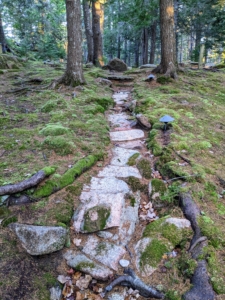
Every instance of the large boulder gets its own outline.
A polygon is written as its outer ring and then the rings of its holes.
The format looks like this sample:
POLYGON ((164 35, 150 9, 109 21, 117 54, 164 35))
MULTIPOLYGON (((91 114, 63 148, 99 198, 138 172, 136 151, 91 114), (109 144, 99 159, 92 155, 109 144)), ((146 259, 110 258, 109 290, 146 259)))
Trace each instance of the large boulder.
POLYGON ((128 70, 128 66, 121 60, 117 58, 115 58, 111 60, 108 64, 108 66, 110 70, 114 70, 120 72, 122 72, 128 70))
POLYGON ((15 232, 23 247, 29 254, 34 255, 42 255, 51 253, 62 249, 66 242, 68 232, 66 228, 61 227, 41 226, 26 225, 24 224, 14 223, 9 225, 10 229, 15 232))

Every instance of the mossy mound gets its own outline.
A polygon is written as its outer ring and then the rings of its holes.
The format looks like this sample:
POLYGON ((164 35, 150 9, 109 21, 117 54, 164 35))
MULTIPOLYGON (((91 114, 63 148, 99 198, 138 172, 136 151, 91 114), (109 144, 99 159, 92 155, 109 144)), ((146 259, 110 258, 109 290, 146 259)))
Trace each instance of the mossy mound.
POLYGON ((173 224, 166 222, 167 218, 168 220, 168 215, 167 217, 162 218, 151 223, 147 225, 143 233, 143 237, 158 238, 162 238, 167 240, 171 243, 173 247, 180 246, 182 243, 182 246, 186 240, 187 242, 187 238, 191 236, 191 230, 188 228, 180 228, 173 224))
POLYGON ((148 186, 144 184, 142 184, 138 178, 131 176, 126 179, 124 179, 131 188, 133 192, 140 191, 145 193, 146 195, 148 192, 148 186))
POLYGON ((137 164, 137 167, 144 178, 149 179, 152 177, 152 173, 150 161, 146 159, 140 159, 137 164))
POLYGON ((111 209, 104 206, 96 206, 91 208, 85 213, 84 219, 84 223, 83 230, 89 232, 93 232, 97 231, 102 230, 104 229, 108 218, 109 218, 111 209))
POLYGON ((68 141, 65 137, 59 136, 54 137, 50 136, 49 136, 44 140, 43 144, 43 148, 47 148, 53 150, 58 154, 64 156, 62 155, 67 155, 73 153, 75 146, 73 142, 72 141, 68 141))
POLYGON ((63 126, 61 125, 63 124, 47 124, 46 127, 43 128, 39 133, 45 136, 56 136, 63 135, 67 133, 70 133, 70 129, 63 126))
POLYGON ((158 135, 159 137, 160 131, 157 129, 161 129, 162 125, 158 123, 155 123, 153 126, 153 129, 150 131, 148 141, 147 139, 148 144, 148 148, 151 149, 152 152, 154 156, 160 156, 162 153, 162 147, 158 141, 157 140, 158 135), (155 124, 158 126, 154 126, 155 124))
POLYGON ((0 69, 18 69, 22 67, 24 62, 23 60, 15 56, 13 56, 5 54, 0 54, 0 69))
POLYGON ((164 242, 157 239, 152 239, 151 241, 144 250, 141 254, 140 261, 140 266, 141 268, 147 265, 154 267, 157 267, 158 264, 161 260, 164 254, 170 251, 171 249, 168 244, 168 243, 164 241, 164 242))
POLYGON ((55 100, 50 100, 45 103, 41 108, 41 111, 45 113, 48 113, 55 109, 66 108, 67 106, 67 104, 65 100, 63 99, 53 99, 55 100))
POLYGON ((163 196, 167 188, 165 184, 162 180, 158 179, 152 179, 150 183, 149 184, 149 194, 150 198, 154 200, 154 201, 159 200, 161 196, 163 196))

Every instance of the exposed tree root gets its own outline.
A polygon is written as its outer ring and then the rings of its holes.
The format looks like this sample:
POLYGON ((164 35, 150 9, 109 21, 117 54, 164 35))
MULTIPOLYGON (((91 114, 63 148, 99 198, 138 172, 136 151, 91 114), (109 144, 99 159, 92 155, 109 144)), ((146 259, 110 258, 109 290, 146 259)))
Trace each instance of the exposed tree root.
POLYGON ((87 83, 85 82, 87 81, 83 80, 82 76, 77 76, 77 74, 70 73, 69 75, 67 72, 64 75, 58 79, 53 81, 49 86, 49 88, 56 89, 60 84, 64 84, 65 85, 74 87, 79 85, 83 85, 87 83))
POLYGON ((192 166, 192 162, 188 159, 184 157, 176 151, 174 151, 176 150, 172 148, 172 149, 176 155, 186 162, 191 166, 192 166))
POLYGON ((112 283, 105 288, 104 294, 110 291, 117 285, 123 285, 131 287, 135 290, 138 290, 141 296, 148 298, 150 297, 153 298, 160 299, 164 299, 164 294, 158 291, 150 286, 146 285, 141 279, 137 277, 133 270, 129 268, 128 268, 124 270, 124 273, 129 275, 123 275, 114 280, 112 283))
POLYGON ((192 199, 191 195, 188 193, 182 193, 180 196, 181 200, 180 201, 180 205, 186 218, 191 222, 191 225, 194 232, 194 235, 190 244, 190 248, 189 250, 192 254, 192 258, 197 261, 198 265, 191 280, 193 287, 189 291, 184 294, 183 299, 186 300, 201 300, 205 299, 210 300, 215 300, 215 294, 209 281, 209 277, 207 271, 207 264, 205 260, 199 260, 199 255, 202 254, 202 250, 207 244, 207 238, 201 235, 201 231, 197 219, 200 215, 200 210, 192 199))
POLYGON ((44 170, 40 170, 34 175, 28 179, 25 180, 16 184, 10 184, 3 186, 0 187, 0 195, 8 195, 17 193, 25 190, 29 188, 33 187, 37 185, 42 181, 49 175, 47 173, 47 176, 44 170))
POLYGON ((170 62, 168 67, 166 69, 163 65, 162 67, 162 64, 158 65, 155 69, 153 69, 152 73, 158 74, 156 73, 163 74, 167 77, 171 77, 176 80, 178 76, 177 75, 177 70, 175 66, 172 62, 170 62))

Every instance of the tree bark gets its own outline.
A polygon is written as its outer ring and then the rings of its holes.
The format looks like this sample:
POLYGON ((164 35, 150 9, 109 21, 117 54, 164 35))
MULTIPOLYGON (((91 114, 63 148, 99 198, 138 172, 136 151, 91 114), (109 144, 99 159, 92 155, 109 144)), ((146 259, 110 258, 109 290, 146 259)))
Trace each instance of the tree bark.
POLYGON ((161 62, 159 66, 153 71, 156 73, 161 73, 165 75, 166 76, 171 77, 175 79, 177 78, 176 67, 176 47, 174 27, 174 11, 173 0, 160 0, 160 22, 161 44, 161 62))
POLYGON ((150 34, 151 46, 150 55, 150 59, 149 63, 152 64, 154 64, 155 58, 156 41, 157 24, 157 21, 154 21, 150 28, 150 34))
POLYGON ((99 0, 95 1, 93 0, 92 3, 92 19, 93 39, 93 48, 94 46, 93 55, 93 60, 95 65, 98 66, 102 66, 104 65, 103 58, 103 51, 102 32, 104 16, 103 6, 99 0))
POLYGON ((93 36, 91 22, 90 16, 89 5, 87 1, 88 0, 83 0, 82 6, 83 5, 84 23, 85 27, 85 31, 87 42, 87 48, 88 52, 87 57, 87 62, 92 62, 93 64, 93 36))
POLYGON ((0 11, 0 43, 2 46, 2 52, 5 53, 7 52, 6 47, 7 47, 6 45, 6 41, 3 27, 1 13, 0 11))
POLYGON ((62 78, 59 79, 53 86, 57 85, 61 83, 68 85, 75 86, 85 84, 85 80, 83 75, 82 58, 82 43, 81 20, 81 7, 80 0, 66 0, 67 27, 68 43, 68 51, 67 66, 66 71, 62 78))
POLYGON ((147 64, 148 62, 148 29, 146 28, 143 29, 142 38, 142 62, 143 64, 147 64))

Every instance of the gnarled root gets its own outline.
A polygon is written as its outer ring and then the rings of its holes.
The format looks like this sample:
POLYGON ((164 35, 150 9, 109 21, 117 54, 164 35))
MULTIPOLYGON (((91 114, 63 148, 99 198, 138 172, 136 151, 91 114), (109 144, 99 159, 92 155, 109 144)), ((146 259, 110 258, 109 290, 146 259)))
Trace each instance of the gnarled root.
POLYGON ((190 244, 189 252, 191 253, 193 259, 197 260, 198 265, 191 280, 193 287, 187 292, 183 296, 184 300, 203 300, 201 299, 214 300, 215 298, 215 294, 209 281, 209 277, 207 271, 207 264, 205 260, 199 260, 199 255, 202 254, 202 250, 207 244, 207 238, 201 235, 201 231, 197 219, 200 215, 200 211, 196 204, 192 199, 191 195, 188 193, 182 193, 180 196, 181 200, 180 201, 180 205, 186 218, 191 222, 191 225, 194 232, 194 235, 190 244))
POLYGON ((128 268, 124 270, 124 273, 128 275, 123 275, 114 280, 112 283, 105 288, 104 294, 110 291, 117 285, 123 285, 131 287, 135 290, 138 290, 141 296, 148 298, 149 297, 159 299, 164 299, 164 294, 158 291, 150 286, 146 285, 141 279, 137 277, 133 270, 129 268, 128 268))

